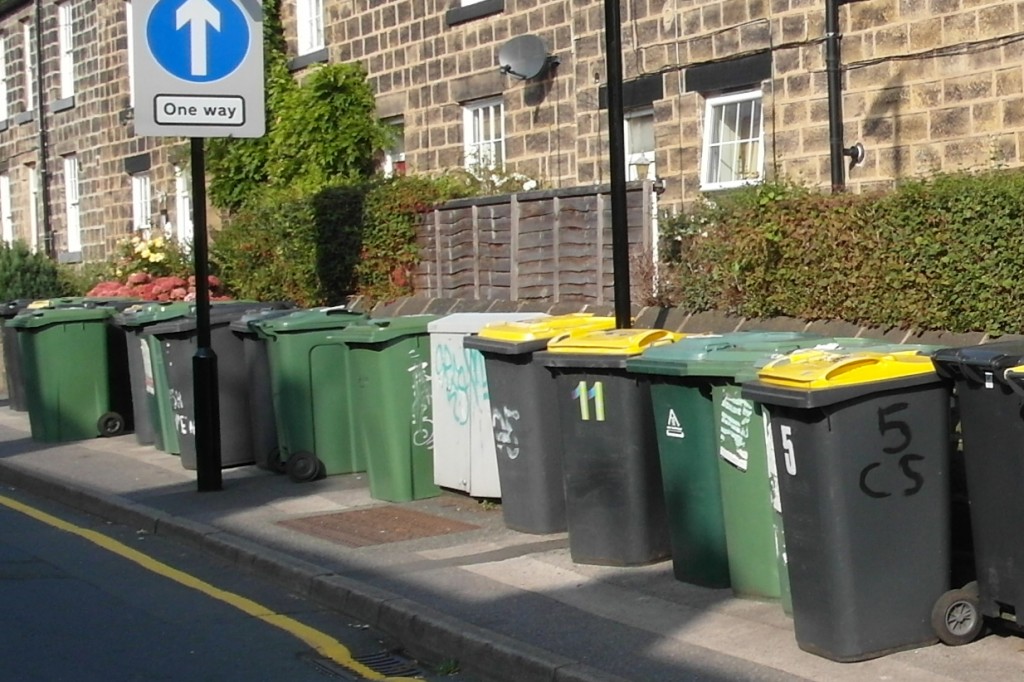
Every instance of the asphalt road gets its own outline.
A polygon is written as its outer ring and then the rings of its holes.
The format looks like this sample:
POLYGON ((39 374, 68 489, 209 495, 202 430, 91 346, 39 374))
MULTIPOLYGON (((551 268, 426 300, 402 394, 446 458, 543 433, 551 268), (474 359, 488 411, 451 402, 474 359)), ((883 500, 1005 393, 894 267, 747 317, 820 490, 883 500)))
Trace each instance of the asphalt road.
POLYGON ((245 681, 402 680, 421 674, 428 680, 464 680, 463 676, 446 674, 443 663, 430 667, 401 657, 364 626, 175 542, 104 522, 7 489, 0 489, 0 633, 0 657, 4 679, 22 682, 99 682, 140 680, 245 681))

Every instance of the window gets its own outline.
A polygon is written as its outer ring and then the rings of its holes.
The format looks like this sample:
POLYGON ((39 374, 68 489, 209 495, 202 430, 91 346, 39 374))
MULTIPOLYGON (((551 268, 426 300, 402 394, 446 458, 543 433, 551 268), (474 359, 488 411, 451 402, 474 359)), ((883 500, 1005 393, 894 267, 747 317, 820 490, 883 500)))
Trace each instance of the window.
POLYGON ((76 155, 72 154, 64 157, 63 164, 64 170, 66 216, 67 238, 67 252, 72 253, 82 251, 79 196, 79 175, 78 160, 76 155))
POLYGON ((22 23, 23 45, 23 61, 24 93, 25 111, 32 111, 34 108, 34 81, 35 75, 34 63, 32 57, 32 28, 30 22, 26 21, 22 23))
POLYGON ((323 5, 323 0, 297 0, 297 28, 298 50, 299 55, 307 54, 324 48, 323 5))
POLYGON ((655 158, 654 116, 652 109, 649 108, 625 113, 626 180, 656 179, 655 158))
POLYGON ((190 178, 183 168, 175 166, 175 229, 174 236, 181 245, 191 244, 193 237, 192 202, 190 192, 190 178))
POLYGON ((29 192, 29 203, 28 207, 29 223, 29 244, 33 252, 38 251, 39 241, 39 216, 38 209, 40 196, 39 195, 39 186, 40 186, 38 174, 35 164, 25 164, 25 170, 28 176, 29 192))
POLYGON ((704 147, 702 156, 701 179, 701 189, 720 189, 758 182, 763 179, 763 122, 760 90, 756 90, 708 99, 706 107, 704 147))
POLYGON ((11 195, 11 185, 9 173, 2 173, 0 176, 0 227, 2 227, 2 235, 3 241, 9 245, 13 243, 14 239, 14 234, 13 213, 11 195))
POLYGON ((0 121, 6 121, 9 117, 8 91, 6 50, 7 42, 5 36, 0 36, 0 121))
POLYGON ((132 184, 132 231, 145 231, 151 229, 151 186, 150 177, 145 173, 138 173, 131 176, 132 184))
POLYGON ((504 151, 503 105, 500 97, 467 104, 464 108, 465 167, 472 171, 483 169, 502 169, 505 160, 504 151))
POLYGON ((73 51, 74 47, 73 32, 73 8, 69 1, 58 5, 58 48, 60 56, 59 68, 60 78, 60 98, 65 99, 74 96, 74 60, 73 51))
POLYGON ((127 54, 128 76, 129 100, 129 107, 134 107, 134 91, 135 87, 134 82, 134 45, 133 8, 131 0, 126 0, 125 5, 125 24, 127 28, 127 54))
POLYGON ((391 119, 385 120, 386 124, 392 127, 395 137, 393 144, 385 153, 382 165, 382 172, 387 177, 406 175, 406 167, 404 137, 404 119, 401 117, 391 119))

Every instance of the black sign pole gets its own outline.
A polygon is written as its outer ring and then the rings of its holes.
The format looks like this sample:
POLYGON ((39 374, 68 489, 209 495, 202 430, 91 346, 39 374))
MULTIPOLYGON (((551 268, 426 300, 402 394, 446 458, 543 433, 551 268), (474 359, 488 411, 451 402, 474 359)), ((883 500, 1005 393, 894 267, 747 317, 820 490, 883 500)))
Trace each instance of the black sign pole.
POLYGON ((191 158, 194 236, 193 249, 195 274, 197 333, 197 346, 193 361, 194 413, 198 492, 222 490, 217 358, 211 343, 206 202, 204 138, 191 138, 191 158))
POLYGON ((626 192, 623 97, 622 88, 622 61, 621 26, 619 0, 605 0, 605 20, 610 160, 612 244, 614 307, 617 329, 631 328, 631 315, 627 203, 626 192))

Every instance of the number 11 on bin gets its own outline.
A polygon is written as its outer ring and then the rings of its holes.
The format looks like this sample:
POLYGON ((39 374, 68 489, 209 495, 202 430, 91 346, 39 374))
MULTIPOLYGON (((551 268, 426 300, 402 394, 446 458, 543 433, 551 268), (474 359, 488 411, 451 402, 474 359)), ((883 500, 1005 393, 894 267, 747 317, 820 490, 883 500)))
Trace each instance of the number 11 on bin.
POLYGON ((593 399, 594 403, 594 417, 596 421, 605 421, 603 382, 599 381, 595 382, 589 389, 586 381, 580 381, 575 389, 573 390, 572 397, 579 400, 581 419, 588 422, 591 418, 590 405, 590 400, 593 399))
POLYGON ((786 470, 789 475, 795 476, 797 472, 794 447, 792 440, 792 428, 787 425, 780 425, 780 430, 781 442, 784 454, 784 458, 786 470))

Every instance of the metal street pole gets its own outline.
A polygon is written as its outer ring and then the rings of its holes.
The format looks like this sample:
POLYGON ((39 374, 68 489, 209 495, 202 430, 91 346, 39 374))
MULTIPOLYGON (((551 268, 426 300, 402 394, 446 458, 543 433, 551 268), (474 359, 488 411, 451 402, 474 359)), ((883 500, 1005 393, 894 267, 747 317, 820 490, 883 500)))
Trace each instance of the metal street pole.
POLYGON ((194 244, 193 248, 196 285, 197 348, 193 358, 194 413, 198 492, 222 490, 217 358, 211 344, 206 199, 204 139, 193 137, 191 142, 192 190, 193 202, 194 244))
POLYGON ((610 161, 612 240, 612 256, 614 280, 614 303, 616 328, 631 328, 631 306, 625 164, 624 123, 622 84, 622 63, 621 24, 619 0, 605 0, 605 21, 610 161))

